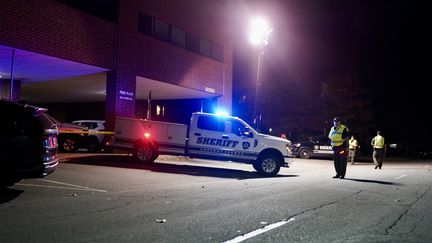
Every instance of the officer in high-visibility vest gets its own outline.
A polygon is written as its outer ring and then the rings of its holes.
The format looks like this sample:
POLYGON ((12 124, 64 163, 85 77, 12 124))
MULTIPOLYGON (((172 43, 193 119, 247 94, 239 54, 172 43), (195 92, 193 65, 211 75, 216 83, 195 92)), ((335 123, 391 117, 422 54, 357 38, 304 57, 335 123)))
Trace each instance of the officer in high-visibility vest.
POLYGON ((347 158, 349 131, 347 127, 341 124, 341 118, 335 117, 333 121, 334 125, 331 129, 328 136, 331 142, 331 145, 334 152, 334 166, 336 171, 336 175, 332 178, 338 178, 343 179, 345 178, 347 163, 347 158))
POLYGON ((373 147, 373 159, 375 166, 376 164, 375 169, 379 168, 380 169, 381 169, 383 161, 383 157, 385 156, 385 140, 383 136, 381 136, 381 132, 379 131, 378 131, 376 136, 372 139, 371 144, 373 147))
POLYGON ((355 163, 356 150, 360 147, 357 140, 355 139, 354 135, 351 135, 351 138, 349 140, 349 149, 348 158, 348 162, 352 162, 350 163, 353 164, 355 163))

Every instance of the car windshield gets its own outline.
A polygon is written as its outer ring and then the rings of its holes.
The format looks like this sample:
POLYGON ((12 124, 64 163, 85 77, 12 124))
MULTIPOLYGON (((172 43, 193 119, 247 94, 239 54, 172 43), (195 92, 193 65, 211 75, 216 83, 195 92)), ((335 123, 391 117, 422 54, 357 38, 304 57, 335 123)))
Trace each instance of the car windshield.
POLYGON ((45 113, 41 113, 36 116, 36 117, 43 125, 46 128, 52 128, 58 124, 56 123, 55 123, 49 115, 45 113))
POLYGON ((47 113, 44 113, 47 115, 47 119, 48 118, 54 123, 58 125, 59 124, 61 124, 61 122, 60 122, 53 117, 47 113))

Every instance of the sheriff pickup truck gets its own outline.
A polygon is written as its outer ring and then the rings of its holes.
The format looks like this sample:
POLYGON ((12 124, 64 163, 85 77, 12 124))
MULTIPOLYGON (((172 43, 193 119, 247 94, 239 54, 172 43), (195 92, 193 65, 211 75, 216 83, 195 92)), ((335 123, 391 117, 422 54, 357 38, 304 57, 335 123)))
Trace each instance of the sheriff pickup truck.
POLYGON ((291 141, 284 139, 259 133, 244 121, 239 118, 230 116, 222 116, 213 114, 196 112, 192 114, 190 126, 182 124, 152 121, 121 117, 116 118, 114 138, 111 145, 114 148, 120 148, 132 150, 134 156, 138 161, 151 163, 161 154, 180 155, 184 155, 194 158, 199 158, 238 162, 252 164, 255 170, 262 174, 271 176, 277 174, 282 166, 288 167, 291 160, 291 141))

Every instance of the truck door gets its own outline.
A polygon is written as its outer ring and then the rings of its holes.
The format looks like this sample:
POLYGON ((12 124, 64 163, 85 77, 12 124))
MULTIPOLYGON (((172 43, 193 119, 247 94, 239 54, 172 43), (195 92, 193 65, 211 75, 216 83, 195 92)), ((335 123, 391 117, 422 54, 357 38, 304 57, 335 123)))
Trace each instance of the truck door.
POLYGON ((254 151, 254 136, 252 132, 248 132, 249 130, 248 126, 237 119, 229 117, 209 116, 202 115, 198 117, 194 128, 189 137, 188 154, 193 157, 211 158, 223 160, 242 161, 249 161, 256 158, 254 151))

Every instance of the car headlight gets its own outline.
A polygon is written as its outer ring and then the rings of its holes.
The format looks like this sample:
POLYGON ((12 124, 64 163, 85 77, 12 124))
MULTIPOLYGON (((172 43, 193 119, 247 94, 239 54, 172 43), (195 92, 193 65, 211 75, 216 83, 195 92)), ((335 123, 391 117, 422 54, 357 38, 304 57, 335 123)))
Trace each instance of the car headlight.
POLYGON ((299 147, 302 145, 299 143, 294 144, 293 146, 298 148, 299 147))

